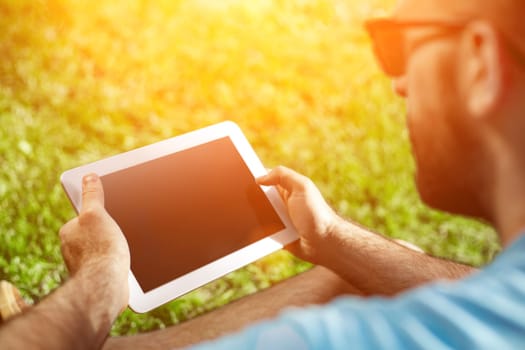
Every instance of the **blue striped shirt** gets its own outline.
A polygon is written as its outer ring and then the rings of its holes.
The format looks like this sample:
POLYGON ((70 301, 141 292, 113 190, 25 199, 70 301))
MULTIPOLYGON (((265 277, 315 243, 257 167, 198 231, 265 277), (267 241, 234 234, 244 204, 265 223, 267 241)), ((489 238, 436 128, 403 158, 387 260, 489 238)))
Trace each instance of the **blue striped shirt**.
POLYGON ((198 349, 394 349, 499 349, 525 349, 525 234, 484 269, 460 281, 454 282, 439 282, 410 291, 392 299, 343 297, 327 305, 298 309, 290 309, 276 319, 257 324, 231 336, 197 346, 198 349))

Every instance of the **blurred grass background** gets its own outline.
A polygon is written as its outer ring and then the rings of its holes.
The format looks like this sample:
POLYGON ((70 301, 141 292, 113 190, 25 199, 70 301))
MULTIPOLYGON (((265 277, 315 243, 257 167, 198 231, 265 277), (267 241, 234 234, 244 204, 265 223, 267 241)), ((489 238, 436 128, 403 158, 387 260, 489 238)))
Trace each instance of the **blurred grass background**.
MULTIPOLYGON (((390 83, 377 69, 362 24, 364 18, 386 13, 395 2, 391 0, 219 0, 117 0, 102 3, 68 0, 0 0, 0 257, 0 278, 16 283, 26 299, 37 302, 68 278, 61 256, 57 231, 74 213, 58 182, 64 170, 224 120, 232 120, 239 124, 267 167, 284 164, 312 178, 333 207, 342 215, 386 235, 411 241, 432 254, 478 266, 488 262, 500 248, 493 230, 477 222, 429 210, 419 200, 412 181, 414 166, 407 135, 403 102, 393 94, 390 83)), ((126 310, 113 327, 112 334, 129 334, 169 326, 263 288, 311 267, 285 252, 278 252, 142 316, 126 310)))

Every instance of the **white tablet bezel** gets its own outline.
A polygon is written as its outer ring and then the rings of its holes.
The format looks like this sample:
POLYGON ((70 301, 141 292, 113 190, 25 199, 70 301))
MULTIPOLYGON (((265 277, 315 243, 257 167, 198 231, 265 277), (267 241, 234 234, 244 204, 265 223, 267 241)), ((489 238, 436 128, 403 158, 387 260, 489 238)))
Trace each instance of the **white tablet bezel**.
MULTIPOLYGON (((130 292, 129 305, 135 312, 146 312, 239 268, 278 250, 297 239, 297 234, 289 218, 283 202, 278 193, 274 187, 260 186, 285 226, 283 230, 249 245, 145 293, 130 270, 128 279, 130 292)), ((146 146, 65 171, 60 178, 63 187, 73 206, 78 213, 81 207, 81 190, 82 177, 90 172, 103 176, 121 170, 205 143, 225 137, 229 137, 250 171, 254 177, 265 175, 267 171, 240 129, 236 124, 230 121, 226 121, 146 146)))

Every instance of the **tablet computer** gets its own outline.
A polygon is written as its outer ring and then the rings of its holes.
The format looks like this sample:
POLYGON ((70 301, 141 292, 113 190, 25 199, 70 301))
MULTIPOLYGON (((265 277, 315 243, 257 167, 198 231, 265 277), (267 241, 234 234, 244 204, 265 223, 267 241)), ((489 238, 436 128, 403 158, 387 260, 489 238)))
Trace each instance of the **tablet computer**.
POLYGON ((129 305, 135 312, 146 312, 190 291, 275 251, 298 238, 276 188, 256 185, 255 178, 266 174, 266 170, 238 126, 232 122, 223 122, 69 170, 61 174, 61 183, 77 213, 81 210, 82 176, 92 172, 98 174, 104 186, 106 209, 120 226, 128 242, 131 256, 131 267, 129 275, 130 300, 129 305))

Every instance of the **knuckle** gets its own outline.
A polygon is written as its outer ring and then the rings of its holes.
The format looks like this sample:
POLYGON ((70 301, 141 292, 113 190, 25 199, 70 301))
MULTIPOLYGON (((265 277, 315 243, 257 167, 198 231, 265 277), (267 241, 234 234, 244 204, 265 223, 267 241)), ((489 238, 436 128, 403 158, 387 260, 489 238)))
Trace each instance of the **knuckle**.
POLYGON ((297 178, 297 188, 302 191, 305 192, 314 187, 315 187, 315 185, 311 179, 307 177, 302 175, 298 175, 297 178))
POLYGON ((312 179, 308 178, 309 177, 302 176, 302 182, 305 189, 311 188, 315 188, 316 186, 312 179))
POLYGON ((88 186, 83 189, 82 194, 84 197, 89 196, 91 196, 93 194, 98 194, 98 189, 96 187, 92 186, 88 186))
POLYGON ((78 219, 80 224, 82 225, 90 223, 98 219, 99 215, 98 210, 95 208, 88 208, 82 212, 79 216, 78 219))
POLYGON ((276 166, 273 170, 274 173, 278 175, 283 173, 284 171, 284 166, 280 165, 278 166, 276 166))

